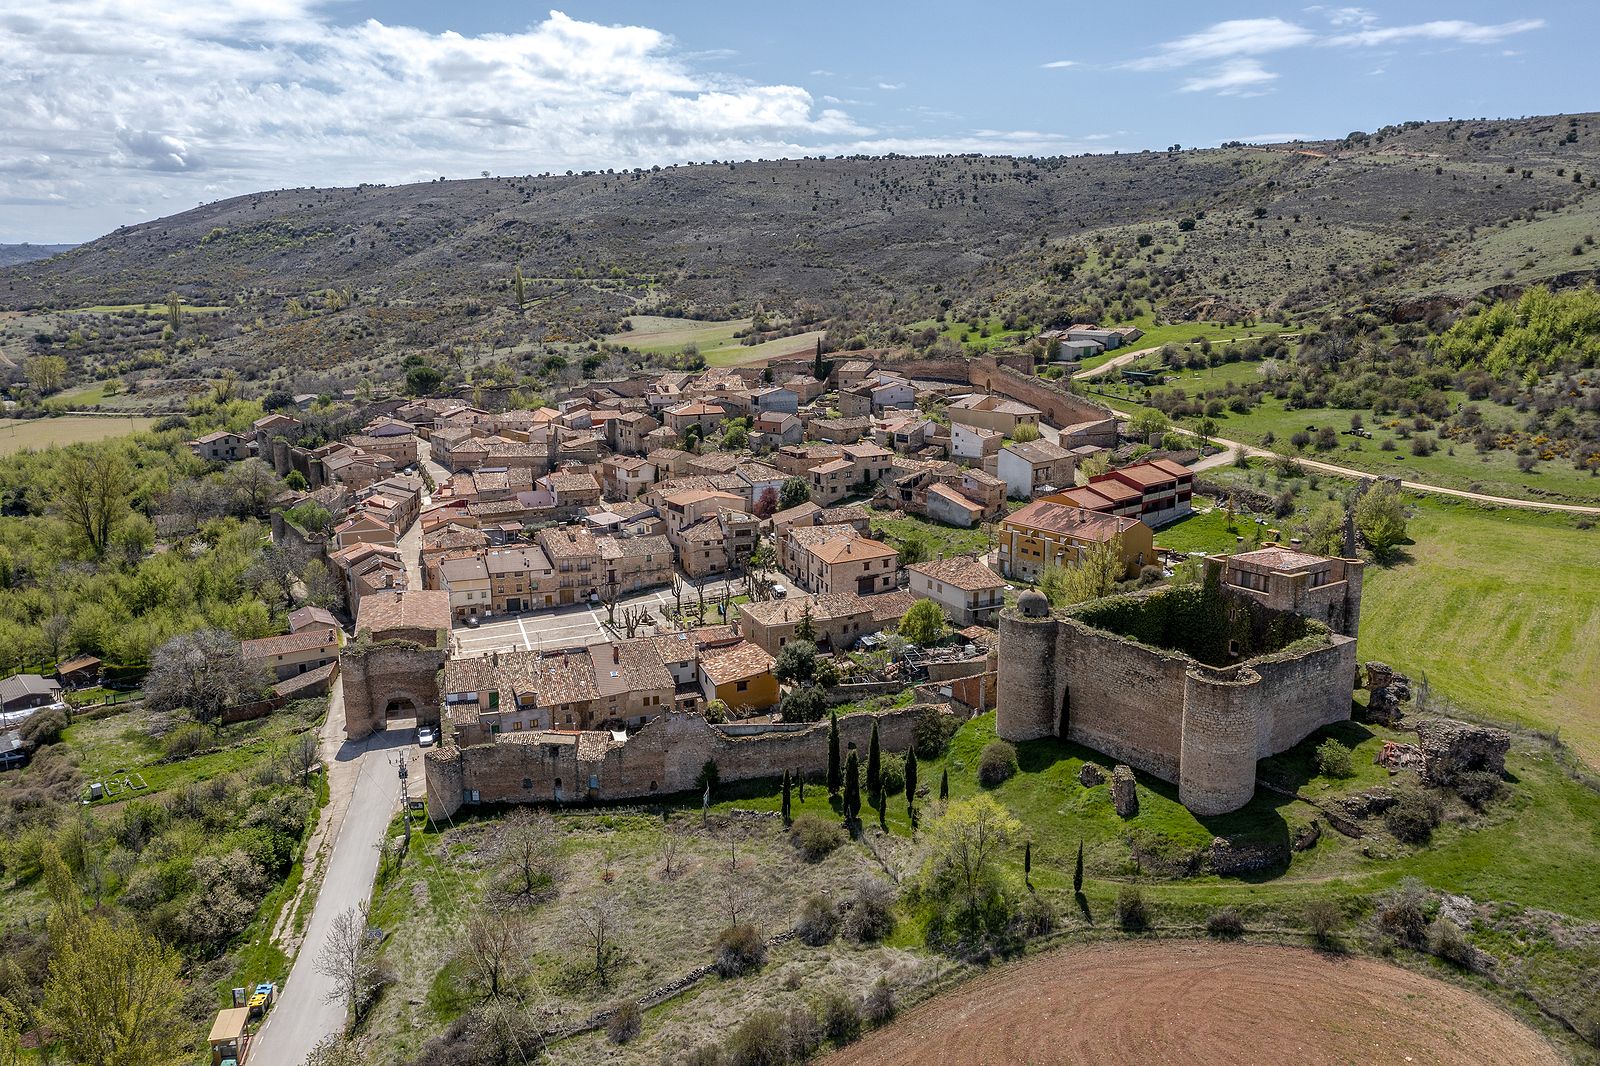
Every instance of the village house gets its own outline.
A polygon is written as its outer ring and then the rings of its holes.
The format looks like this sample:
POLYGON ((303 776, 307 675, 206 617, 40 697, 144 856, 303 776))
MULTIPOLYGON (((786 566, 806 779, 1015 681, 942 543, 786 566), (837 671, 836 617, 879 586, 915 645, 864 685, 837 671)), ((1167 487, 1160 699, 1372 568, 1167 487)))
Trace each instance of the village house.
POLYGON ((936 601, 958 627, 992 623, 1005 604, 1004 593, 1006 582, 976 559, 969 556, 956 556, 949 558, 919 562, 907 567, 910 591, 920 597, 936 601))
POLYGON ((506 545, 483 550, 482 556, 489 583, 491 610, 497 614, 515 614, 553 604, 556 588, 554 568, 542 550, 534 545, 506 545))
POLYGON ((1136 518, 1096 512, 1047 498, 1034 501, 1003 519, 998 530, 998 560, 1004 576, 1036 583, 1049 566, 1078 565, 1087 549, 1100 544, 1112 544, 1121 555, 1124 576, 1135 576, 1142 566, 1156 559, 1151 529, 1136 518))
POLYGON ((230 462, 245 459, 256 453, 251 438, 239 433, 225 430, 218 430, 185 443, 197 457, 210 462, 230 462))
POLYGON ((542 529, 536 535, 536 541, 554 567, 556 574, 556 604, 563 605, 588 601, 591 597, 598 598, 598 587, 601 574, 599 549, 594 534, 579 525, 569 524, 564 526, 542 529))
POLYGON ((765 450, 777 448, 785 444, 798 443, 802 438, 805 426, 796 414, 774 413, 758 415, 754 421, 749 436, 749 442, 752 449, 765 450))
POLYGON ((602 589, 608 597, 627 595, 669 583, 672 579, 675 554, 673 546, 664 535, 647 536, 598 536, 596 540, 602 572, 602 589))
POLYGON ((601 471, 604 498, 615 500, 634 500, 656 482, 657 469, 645 459, 620 455, 611 455, 603 461, 601 471))
POLYGON ((481 553, 444 557, 436 564, 440 589, 448 593, 451 616, 457 622, 492 613, 491 581, 484 557, 481 553))
POLYGON ((705 644, 700 649, 698 666, 702 694, 707 703, 719 699, 737 716, 769 709, 779 701, 779 685, 773 673, 774 658, 761 648, 735 636, 725 640, 705 644))
POLYGON ((804 429, 806 438, 821 443, 839 445, 853 444, 867 437, 872 429, 872 421, 862 413, 839 418, 813 418, 806 422, 804 429))
POLYGON ((278 681, 282 681, 320 668, 337 661, 340 647, 339 628, 325 625, 312 627, 281 635, 243 641, 239 644, 244 664, 271 671, 278 681))
POLYGON ((1075 461, 1070 452, 1046 440, 1041 440, 1013 443, 1003 446, 998 455, 996 475, 1005 482, 1011 498, 1026 500, 1074 486, 1075 461))
POLYGON ((850 592, 814 596, 805 594, 739 605, 737 628, 743 637, 775 657, 788 642, 797 639, 802 624, 809 624, 812 642, 824 653, 835 654, 852 649, 860 637, 896 626, 911 602, 907 594, 900 592, 863 596, 850 592))
POLYGON ((1026 404, 1000 396, 983 394, 970 394, 956 399, 948 405, 947 412, 952 425, 967 425, 1000 432, 1003 436, 1012 437, 1019 425, 1038 426, 1042 412, 1026 404))
POLYGON ((38 674, 27 673, 14 675, 0 680, 0 712, 12 712, 43 707, 58 702, 61 697, 61 686, 52 678, 46 678, 38 674))
POLYGON ((951 458, 981 465, 997 456, 1005 441, 1004 435, 1001 431, 968 424, 952 422, 949 447, 951 458))
POLYGON ((1087 485, 1075 487, 1045 498, 1100 513, 1137 518, 1152 528, 1169 523, 1191 513, 1194 475, 1191 469, 1163 458, 1113 469, 1090 479, 1087 485))
POLYGON ((818 594, 849 592, 865 595, 892 590, 897 587, 899 572, 898 551, 882 543, 858 534, 848 526, 836 525, 792 529, 783 540, 780 549, 782 569, 801 589, 818 594))
POLYGON ((692 428, 697 428, 702 435, 711 435, 728 417, 727 411, 720 405, 704 401, 694 401, 665 410, 664 419, 665 425, 681 438, 692 428))

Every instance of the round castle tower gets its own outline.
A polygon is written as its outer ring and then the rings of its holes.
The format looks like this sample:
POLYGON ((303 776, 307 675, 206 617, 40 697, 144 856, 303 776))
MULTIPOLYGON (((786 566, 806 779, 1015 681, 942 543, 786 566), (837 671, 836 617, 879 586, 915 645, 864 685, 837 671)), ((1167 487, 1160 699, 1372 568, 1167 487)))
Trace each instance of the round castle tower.
POLYGON ((997 706, 996 729, 1001 738, 1014 742, 1054 736, 1058 727, 1055 700, 1055 662, 1058 628, 1047 600, 1041 593, 1029 589, 1020 596, 1016 607, 1002 612, 999 625, 997 706))

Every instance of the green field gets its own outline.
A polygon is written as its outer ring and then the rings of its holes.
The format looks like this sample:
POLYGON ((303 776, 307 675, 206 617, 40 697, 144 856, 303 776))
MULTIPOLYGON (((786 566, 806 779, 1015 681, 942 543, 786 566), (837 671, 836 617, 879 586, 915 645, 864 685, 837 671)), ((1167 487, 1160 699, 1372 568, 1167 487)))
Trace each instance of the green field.
POLYGON ((1276 322, 1262 322, 1249 326, 1203 321, 1157 324, 1154 315, 1146 313, 1126 323, 1112 323, 1109 328, 1134 325, 1143 331, 1143 335, 1126 348, 1103 353, 1082 360, 1083 369, 1091 369, 1113 358, 1124 356, 1132 352, 1154 351, 1167 344, 1184 345, 1206 339, 1214 344, 1268 337, 1282 332, 1288 327, 1276 322))
POLYGON ((812 352, 823 331, 812 331, 748 346, 742 345, 734 333, 750 328, 751 319, 742 319, 710 322, 696 320, 637 315, 629 318, 630 330, 609 335, 604 339, 610 344, 628 347, 648 354, 676 354, 692 343, 710 366, 732 366, 782 356, 812 352))
POLYGON ((989 537, 980 529, 965 529, 948 526, 921 517, 906 515, 896 518, 886 517, 890 512, 868 506, 873 534, 898 548, 907 539, 921 539, 929 545, 930 557, 982 554, 990 548, 989 537))
POLYGON ((17 419, 0 419, 0 456, 29 449, 44 449, 52 446, 103 440, 149 429, 155 422, 153 418, 129 417, 62 416, 62 417, 25 420, 17 419))
POLYGON ((1576 519, 1425 498, 1415 500, 1406 560, 1387 568, 1371 565, 1366 570, 1361 621, 1360 656, 1388 661, 1420 682, 1424 671, 1433 690, 1477 715, 1557 731, 1589 764, 1600 766, 1600 530, 1579 528, 1576 519))

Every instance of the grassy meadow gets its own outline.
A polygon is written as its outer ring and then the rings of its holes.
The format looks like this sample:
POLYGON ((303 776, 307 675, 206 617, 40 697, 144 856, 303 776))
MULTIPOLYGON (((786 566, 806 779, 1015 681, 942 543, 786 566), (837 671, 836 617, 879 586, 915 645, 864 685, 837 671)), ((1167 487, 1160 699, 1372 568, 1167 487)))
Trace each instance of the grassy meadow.
POLYGON ((629 317, 630 330, 608 335, 605 339, 608 343, 627 346, 638 351, 651 354, 676 354, 692 343, 711 367, 739 365, 776 357, 811 352, 823 331, 812 331, 748 346, 742 344, 735 334, 750 327, 751 319, 708 321, 638 315, 629 317))
POLYGON ((146 430, 153 426, 155 419, 144 417, 63 416, 54 418, 26 419, 0 419, 0 456, 27 450, 42 450, 53 446, 104 440, 146 430))

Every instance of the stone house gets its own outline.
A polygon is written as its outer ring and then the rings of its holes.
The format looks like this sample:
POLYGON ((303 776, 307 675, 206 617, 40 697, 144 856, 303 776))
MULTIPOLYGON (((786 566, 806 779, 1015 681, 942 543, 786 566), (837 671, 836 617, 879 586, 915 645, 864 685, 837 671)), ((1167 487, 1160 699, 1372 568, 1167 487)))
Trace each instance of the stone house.
POLYGON ((440 589, 448 594, 451 615, 457 621, 493 613, 492 586, 484 555, 478 552, 439 559, 437 566, 440 589))
POLYGON ((996 475, 1005 482, 1011 498, 1026 500, 1074 486, 1075 461, 1070 452, 1046 440, 1039 440, 1008 444, 1001 448, 998 456, 996 475))
POLYGON ((967 461, 981 466, 997 456, 1004 442, 1004 434, 1000 431, 972 425, 952 422, 950 438, 950 455, 954 459, 967 461))
POLYGON ((947 412, 952 425, 965 425, 996 431, 1005 436, 1013 435, 1018 425, 1038 425, 1042 414, 1040 410, 1022 402, 995 395, 983 394, 970 394, 956 399, 948 405, 947 412))
POLYGON ((286 634, 244 641, 240 645, 242 659, 247 664, 271 671, 277 680, 282 681, 320 668, 336 661, 340 647, 339 630, 334 626, 315 626, 286 634))
POLYGON ((534 545, 510 545, 481 551, 488 577, 491 609, 495 614, 514 614, 553 604, 556 593, 555 569, 541 549, 534 545))
POLYGON ((702 401, 695 401, 666 409, 664 416, 664 424, 681 438, 690 427, 696 427, 704 434, 708 436, 712 433, 728 419, 728 412, 718 404, 702 401))
POLYGON ((919 596, 937 602, 957 626, 992 623, 1005 604, 1004 593, 1006 582, 974 557, 957 556, 915 563, 907 567, 911 592, 919 596))
POLYGON ((604 497, 613 500, 633 500, 647 490, 656 481, 656 469, 648 460, 614 454, 603 461, 601 471, 604 497))
POLYGON ((556 604, 563 605, 586 601, 597 594, 601 573, 599 548, 594 535, 588 530, 573 524, 543 529, 536 534, 536 540, 555 570, 556 580, 556 604))
POLYGON ((848 592, 815 596, 803 594, 739 605, 738 632, 746 639, 774 656, 789 642, 798 638, 796 632, 803 620, 809 618, 816 646, 826 653, 839 653, 852 648, 861 637, 895 626, 906 608, 899 594, 863 596, 848 592))
POLYGON ((198 457, 209 462, 228 462, 237 461, 250 457, 254 452, 252 439, 242 434, 224 430, 219 430, 187 442, 187 446, 198 457))
POLYGON ((698 667, 702 694, 706 702, 721 699, 737 716, 762 711, 775 705, 779 698, 779 685, 772 671, 775 659, 761 648, 738 637, 733 638, 703 645, 700 651, 698 667))
POLYGON ((802 438, 805 426, 796 414, 759 414, 754 421, 749 437, 751 447, 757 449, 774 449, 786 444, 798 443, 802 438))
POLYGON ((898 551, 880 542, 860 535, 846 525, 791 529, 781 543, 780 552, 784 572, 802 589, 818 594, 853 592, 862 595, 890 591, 897 587, 899 572, 898 551))
POLYGON ((946 483, 935 481, 927 487, 925 495, 921 501, 922 510, 929 518, 944 524, 961 528, 971 528, 982 522, 984 514, 983 506, 946 483))
POLYGON ((675 556, 673 545, 664 535, 644 536, 598 536, 596 540, 602 571, 603 592, 611 596, 623 596, 670 583, 672 578, 675 556))

